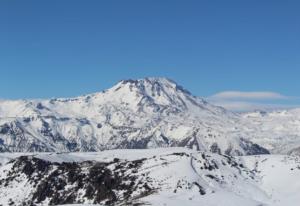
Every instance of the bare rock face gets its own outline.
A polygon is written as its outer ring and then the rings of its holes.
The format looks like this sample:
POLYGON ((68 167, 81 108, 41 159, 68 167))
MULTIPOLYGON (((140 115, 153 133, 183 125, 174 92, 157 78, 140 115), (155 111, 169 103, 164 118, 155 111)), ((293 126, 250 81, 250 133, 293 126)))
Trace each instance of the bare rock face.
POLYGON ((91 161, 77 162, 67 162, 59 163, 47 161, 30 156, 22 156, 7 163, 12 166, 4 178, 0 179, 0 188, 11 187, 16 183, 26 180, 27 184, 31 189, 30 194, 17 202, 9 201, 8 204, 17 205, 27 205, 46 204, 53 205, 83 203, 86 201, 95 204, 100 204, 111 205, 117 202, 125 202, 130 201, 133 192, 137 192, 135 188, 140 188, 138 195, 144 195, 155 191, 147 185, 147 179, 139 178, 136 173, 143 163, 144 159, 132 161, 122 161, 115 159, 111 162, 104 163, 91 161))
POLYGON ((293 155, 300 156, 300 147, 292 149, 288 152, 289 155, 293 155))

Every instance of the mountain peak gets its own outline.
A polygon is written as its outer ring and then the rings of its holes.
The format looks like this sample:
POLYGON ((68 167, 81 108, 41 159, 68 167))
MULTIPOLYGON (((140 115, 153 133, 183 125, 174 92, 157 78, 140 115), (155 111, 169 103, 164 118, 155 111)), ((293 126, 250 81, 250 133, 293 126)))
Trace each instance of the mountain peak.
POLYGON ((163 85, 175 88, 178 84, 174 81, 167 78, 161 77, 147 77, 145 78, 139 79, 133 80, 135 79, 128 79, 120 81, 120 84, 128 84, 139 85, 143 85, 145 86, 146 84, 151 85, 157 84, 158 85, 163 85))
POLYGON ((130 103, 128 104, 140 105, 138 106, 145 105, 156 108, 160 107, 161 108, 166 106, 171 108, 176 107, 177 109, 186 110, 190 103, 197 104, 197 98, 193 97, 190 92, 186 90, 181 86, 174 81, 167 78, 161 77, 147 77, 147 78, 132 80, 134 79, 123 80, 121 81, 109 90, 113 96, 119 96, 121 100, 130 103), (131 101, 125 101, 129 99, 131 101))
MULTIPOLYGON (((188 95, 192 95, 191 94, 188 90, 184 89, 181 85, 178 84, 174 81, 168 78, 162 77, 145 77, 147 78, 137 79, 136 80, 130 79, 120 81, 117 85, 118 89, 121 85, 125 85, 129 84, 131 88, 134 87, 136 87, 143 90, 148 89, 152 91, 152 93, 158 92, 158 93, 163 90, 166 92, 182 92, 188 95)), ((157 95, 160 96, 159 94, 157 95)))
POLYGON ((146 78, 135 79, 137 80, 131 79, 127 79, 120 81, 124 83, 132 82, 130 83, 137 82, 141 82, 146 81, 151 82, 155 83, 153 82, 166 83, 173 83, 177 84, 174 81, 168 78, 164 77, 144 77, 146 78))

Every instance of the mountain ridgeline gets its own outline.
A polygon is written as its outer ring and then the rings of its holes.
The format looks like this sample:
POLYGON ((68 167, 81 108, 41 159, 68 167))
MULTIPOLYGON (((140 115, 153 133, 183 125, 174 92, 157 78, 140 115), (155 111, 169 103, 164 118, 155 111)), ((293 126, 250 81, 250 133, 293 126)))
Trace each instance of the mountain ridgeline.
POLYGON ((251 124, 246 124, 246 117, 226 110, 223 108, 212 105, 200 98, 196 97, 173 81, 165 78, 145 78, 145 79, 121 81, 111 88, 105 91, 75 98, 64 98, 45 100, 38 100, 0 101, 0 152, 53 152, 98 151, 114 149, 141 149, 163 147, 186 147, 201 151, 206 151, 231 155, 241 155, 268 154, 268 150, 252 141, 255 136, 250 132, 251 124))

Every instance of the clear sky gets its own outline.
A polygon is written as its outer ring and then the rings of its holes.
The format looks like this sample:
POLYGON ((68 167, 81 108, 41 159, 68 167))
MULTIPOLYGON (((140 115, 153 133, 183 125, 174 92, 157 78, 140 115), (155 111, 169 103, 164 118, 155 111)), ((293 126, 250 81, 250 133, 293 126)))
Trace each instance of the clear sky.
MULTIPOLYGON (((278 93, 289 98, 266 98, 274 104, 300 105, 298 98, 300 90, 300 1, 278 0, 247 0, 225 1, 159 0, 79 1, 74 0, 30 1, 0 0, 0 99, 64 97, 74 96, 99 91, 110 87, 121 79, 140 78, 147 76, 161 76, 173 79, 196 95, 208 97, 223 91, 256 92, 271 92, 278 93)), ((258 98, 260 102, 266 99, 258 98)))

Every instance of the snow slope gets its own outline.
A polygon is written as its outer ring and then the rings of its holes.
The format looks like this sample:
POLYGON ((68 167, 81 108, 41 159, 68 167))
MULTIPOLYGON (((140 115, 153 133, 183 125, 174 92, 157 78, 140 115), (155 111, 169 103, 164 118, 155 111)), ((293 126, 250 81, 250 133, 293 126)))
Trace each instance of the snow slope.
POLYGON ((260 179, 259 184, 260 188, 265 191, 272 200, 271 205, 285 205, 290 206, 299 204, 300 198, 300 184, 298 180, 300 176, 300 156, 276 155, 262 155, 260 156, 254 156, 240 157, 244 160, 244 164, 249 168, 254 170, 257 175, 260 179))
POLYGON ((0 151, 16 152, 55 151, 100 151, 108 149, 120 149, 170 147, 176 146, 194 148, 198 150, 235 155, 260 154, 268 153, 267 150, 251 142, 240 129, 240 116, 222 108, 211 105, 202 99, 194 96, 173 81, 163 78, 147 78, 138 80, 124 80, 107 90, 102 92, 75 98, 63 99, 40 100, 0 101, 0 151))
POLYGON ((242 205, 249 206, 269 205, 294 206, 298 205, 300 194, 300 185, 297 181, 300 177, 300 158, 296 156, 278 155, 268 155, 233 157, 203 152, 182 148, 163 148, 159 149, 137 150, 116 150, 91 153, 50 153, 20 154, 2 153, 0 159, 1 163, 0 172, 0 204, 7 205, 13 202, 14 205, 29 205, 34 203, 38 205, 59 204, 90 204, 97 203, 101 205, 110 204, 123 205, 132 205, 136 204, 147 205, 199 205, 216 206, 223 205, 238 206, 242 205), (101 190, 107 182, 111 183, 103 191, 101 190), (45 183, 49 190, 44 194, 45 183), (99 183, 98 187, 92 187, 95 183, 99 183), (55 193, 50 189, 55 188, 55 193))

